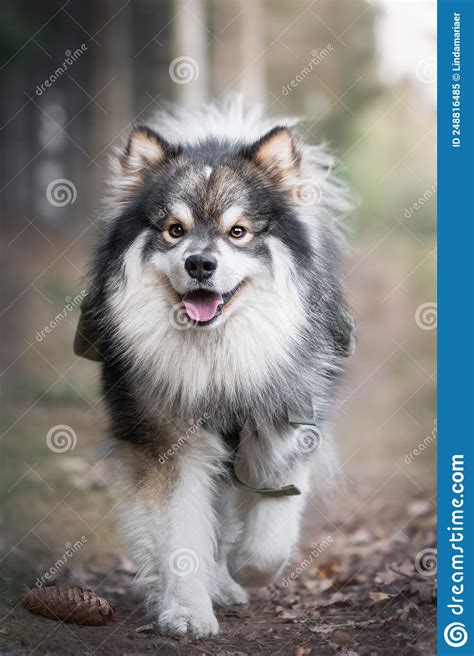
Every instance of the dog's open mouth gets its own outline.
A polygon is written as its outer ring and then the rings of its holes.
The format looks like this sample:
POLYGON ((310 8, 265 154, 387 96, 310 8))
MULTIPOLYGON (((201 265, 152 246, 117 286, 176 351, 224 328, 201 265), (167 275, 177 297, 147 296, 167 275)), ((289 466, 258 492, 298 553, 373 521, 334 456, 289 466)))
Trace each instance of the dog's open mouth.
POLYGON ((225 304, 229 302, 239 288, 240 284, 232 290, 223 294, 205 289, 201 289, 195 290, 186 294, 182 297, 182 302, 189 318, 200 325, 207 325, 214 321, 220 315, 225 304))

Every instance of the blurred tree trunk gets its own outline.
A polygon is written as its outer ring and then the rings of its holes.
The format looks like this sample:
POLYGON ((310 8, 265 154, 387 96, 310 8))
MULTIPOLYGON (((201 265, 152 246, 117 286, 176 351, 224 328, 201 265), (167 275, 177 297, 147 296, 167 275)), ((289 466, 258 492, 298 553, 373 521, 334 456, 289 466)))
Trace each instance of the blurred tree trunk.
POLYGON ((227 95, 232 92, 241 92, 247 100, 254 102, 264 102, 266 93, 266 81, 265 60, 263 53, 265 46, 264 28, 265 20, 265 11, 262 0, 236 0, 236 2, 221 2, 214 0, 210 17, 211 32, 216 36, 211 43, 211 56, 213 92, 218 97, 227 95))
POLYGON ((51 74, 51 58, 45 53, 39 52, 33 63, 23 55, 22 47, 31 32, 31 26, 45 20, 51 10, 52 1, 44 3, 33 12, 28 0, 20 0, 16 3, 14 16, 18 25, 24 26, 24 33, 19 32, 17 41, 11 36, 11 49, 5 53, 5 60, 2 64, 2 80, 5 89, 0 106, 1 143, 2 161, 1 191, 2 205, 2 223, 4 227, 10 227, 13 236, 27 225, 25 216, 32 222, 39 214, 36 190, 36 174, 41 158, 38 154, 42 146, 40 142, 40 124, 39 111, 34 102, 39 103, 39 97, 35 94, 36 85, 51 74))
POLYGON ((211 55, 211 75, 213 96, 217 97, 231 90, 235 90, 235 83, 239 70, 239 64, 235 55, 237 51, 239 36, 236 17, 238 13, 234 2, 221 2, 217 0, 212 0, 210 19, 210 30, 215 37, 210 43, 211 55))
POLYGON ((133 115, 137 120, 143 120, 165 101, 169 101, 172 96, 174 86, 170 79, 168 71, 171 59, 172 42, 173 4, 173 0, 141 0, 131 3, 131 10, 132 50, 130 64, 132 73, 131 86, 130 90, 132 95, 133 115))
MULTIPOLYGON (((99 90, 105 88, 98 99, 106 114, 96 107, 93 134, 94 144, 92 148, 99 157, 100 172, 93 164, 88 167, 94 193, 90 195, 96 200, 100 194, 107 169, 107 159, 114 146, 122 146, 132 124, 144 122, 170 98, 173 88, 168 71, 170 61, 172 5, 172 0, 160 0, 159 5, 153 0, 141 0, 129 4, 114 19, 114 28, 104 30, 100 35, 102 63, 95 70, 95 87, 99 90)), ((116 2, 110 0, 104 5, 98 5, 95 12, 98 29, 116 12, 116 2)))
POLYGON ((263 31, 264 21, 264 9, 261 0, 240 0, 242 13, 240 23, 241 68, 240 83, 240 88, 246 99, 252 102, 262 102, 266 99, 264 57, 263 52, 265 48, 263 31))
POLYGON ((170 77, 175 84, 175 98, 181 104, 187 106, 194 106, 208 100, 208 62, 207 31, 205 27, 207 19, 203 0, 175 0, 175 19, 173 23, 174 29, 173 56, 169 71, 170 77))
MULTIPOLYGON (((92 73, 94 90, 101 92, 97 99, 100 107, 94 107, 94 119, 89 136, 89 149, 100 168, 90 162, 87 167, 91 200, 96 204, 101 193, 108 166, 107 159, 114 146, 122 142, 129 123, 133 118, 132 80, 133 72, 131 65, 133 58, 131 36, 131 9, 129 5, 114 18, 114 29, 101 31, 97 37, 100 42, 101 65, 93 68, 92 73)), ((94 12, 95 34, 116 11, 116 3, 112 0, 97 4, 94 12)), ((88 211, 94 212, 94 205, 88 211)))

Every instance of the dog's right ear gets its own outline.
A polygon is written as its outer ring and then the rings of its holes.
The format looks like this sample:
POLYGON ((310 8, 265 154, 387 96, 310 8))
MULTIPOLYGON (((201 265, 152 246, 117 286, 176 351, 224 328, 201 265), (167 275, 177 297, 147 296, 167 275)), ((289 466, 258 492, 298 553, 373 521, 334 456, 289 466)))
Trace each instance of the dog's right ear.
MULTIPOLYGON (((108 179, 107 196, 108 202, 111 207, 120 207, 132 197, 142 183, 147 172, 156 171, 166 162, 180 154, 182 148, 170 144, 157 133, 146 126, 135 126, 130 134, 125 147, 115 151, 110 161, 112 176, 108 179)), ((113 210, 110 216, 114 216, 113 210)))
POLYGON ((121 165, 125 174, 138 173, 145 169, 158 165, 171 158, 179 155, 179 148, 172 146, 157 133, 145 126, 137 126, 132 131, 130 135, 124 152, 120 159, 121 165))

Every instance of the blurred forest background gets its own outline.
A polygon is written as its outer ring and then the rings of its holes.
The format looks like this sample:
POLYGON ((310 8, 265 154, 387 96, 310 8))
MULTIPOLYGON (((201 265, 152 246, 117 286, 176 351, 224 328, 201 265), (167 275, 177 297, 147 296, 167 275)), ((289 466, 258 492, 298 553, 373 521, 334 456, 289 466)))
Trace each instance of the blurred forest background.
MULTIPOLYGON (((18 0, 4 3, 0 32, 3 92, 0 110, 3 266, 2 303, 2 358, 3 388, 1 545, 5 580, 15 586, 34 580, 70 544, 85 534, 88 542, 74 558, 75 566, 102 553, 117 551, 112 511, 117 498, 107 483, 101 452, 106 427, 100 402, 97 366, 73 356, 72 341, 79 308, 73 299, 84 290, 89 254, 100 230, 100 192, 107 174, 107 158, 113 146, 120 143, 132 122, 139 122, 170 101, 191 105, 210 98, 219 102, 230 92, 241 92, 251 101, 261 102, 270 114, 303 116, 303 133, 310 142, 328 141, 355 196, 356 209, 345 221, 349 245, 345 284, 358 326, 359 342, 336 413, 336 436, 348 490, 337 500, 338 514, 330 515, 333 526, 362 523, 376 500, 378 512, 391 514, 414 497, 432 505, 435 485, 435 239, 436 172, 435 3, 338 0, 70 0, 66 2, 18 0), (70 446, 56 452, 48 447, 47 434, 57 426, 66 426, 70 446), (54 189, 62 180, 63 192, 54 189)), ((310 512, 307 530, 314 530, 318 520, 310 512)))

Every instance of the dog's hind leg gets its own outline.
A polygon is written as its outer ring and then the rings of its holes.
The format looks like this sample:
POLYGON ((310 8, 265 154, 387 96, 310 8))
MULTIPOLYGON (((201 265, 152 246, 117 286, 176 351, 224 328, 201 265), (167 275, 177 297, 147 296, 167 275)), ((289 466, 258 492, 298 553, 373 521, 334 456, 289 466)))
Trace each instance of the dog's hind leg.
POLYGON ((273 497, 245 491, 240 492, 239 510, 243 526, 238 544, 229 555, 229 569, 234 579, 245 586, 259 586, 268 584, 280 574, 291 556, 299 535, 300 519, 304 504, 304 494, 308 488, 309 470, 308 458, 295 448, 293 429, 284 428, 276 433, 273 427, 265 428, 259 427, 258 436, 255 430, 245 429, 241 435, 241 440, 235 466, 240 479, 245 482, 256 487, 278 488, 291 484, 295 485, 302 491, 302 495, 273 497))
POLYGON ((165 458, 153 447, 122 445, 121 461, 128 460, 131 477, 127 496, 121 505, 124 532, 130 544, 132 558, 138 566, 138 582, 144 585, 148 608, 163 633, 182 636, 188 632, 198 638, 218 633, 218 624, 213 611, 211 599, 216 541, 216 520, 212 505, 216 477, 224 456, 222 444, 218 438, 200 431, 198 447, 189 440, 165 458))

